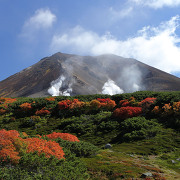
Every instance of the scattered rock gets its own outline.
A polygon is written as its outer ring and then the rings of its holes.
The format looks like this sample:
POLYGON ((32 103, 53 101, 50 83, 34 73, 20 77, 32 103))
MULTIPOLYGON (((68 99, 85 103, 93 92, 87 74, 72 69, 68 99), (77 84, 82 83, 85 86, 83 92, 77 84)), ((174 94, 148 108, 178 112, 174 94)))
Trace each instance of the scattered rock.
POLYGON ((178 161, 180 161, 180 158, 175 159, 178 161))
POLYGON ((176 163, 175 160, 171 160, 171 161, 174 165, 176 163))
POLYGON ((150 172, 145 172, 147 173, 143 173, 141 176, 141 178, 152 177, 153 177, 153 174, 150 172))
POLYGON ((105 145, 105 149, 109 149, 112 148, 111 143, 110 145, 109 143, 105 145))
POLYGON ((130 157, 134 157, 134 155, 132 154, 130 154, 130 157))

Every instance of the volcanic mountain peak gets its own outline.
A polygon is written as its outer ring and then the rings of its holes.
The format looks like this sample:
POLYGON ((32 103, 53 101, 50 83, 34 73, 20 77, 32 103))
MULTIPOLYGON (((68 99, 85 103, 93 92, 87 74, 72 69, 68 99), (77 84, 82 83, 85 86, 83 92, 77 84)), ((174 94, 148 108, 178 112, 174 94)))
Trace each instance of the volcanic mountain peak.
POLYGON ((25 96, 38 97, 52 95, 65 95, 98 94, 105 93, 110 94, 126 92, 131 92, 141 90, 164 91, 180 91, 180 79, 174 76, 164 72, 133 59, 125 58, 111 54, 106 54, 98 56, 82 56, 60 53, 60 52, 48 57, 42 59, 37 63, 15 74, 0 82, 0 96, 15 96, 13 97, 25 96))

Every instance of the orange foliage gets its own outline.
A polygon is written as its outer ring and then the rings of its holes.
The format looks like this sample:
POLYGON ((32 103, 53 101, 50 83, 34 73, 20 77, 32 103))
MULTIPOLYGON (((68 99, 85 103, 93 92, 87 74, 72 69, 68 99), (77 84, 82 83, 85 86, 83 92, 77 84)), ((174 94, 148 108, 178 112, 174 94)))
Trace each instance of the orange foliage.
POLYGON ((17 155, 19 155, 19 152, 17 150, 17 143, 16 139, 20 138, 19 135, 19 133, 15 130, 13 130, 7 131, 3 129, 1 130, 0 131, 0 159, 2 159, 2 161, 6 161, 8 158, 14 163, 18 163, 18 160, 21 158, 17 155))
POLYGON ((20 135, 24 138, 25 136, 26 138, 27 139, 22 139, 19 134, 18 131, 14 130, 11 130, 7 131, 3 129, 1 130, 0 131, 0 158, 2 161, 6 161, 9 160, 13 163, 18 163, 18 162, 20 158, 19 153, 22 152, 28 153, 37 151, 38 155, 44 153, 47 158, 51 157, 49 156, 54 156, 59 159, 63 159, 64 157, 64 153, 62 149, 63 148, 59 146, 59 144, 53 141, 49 141, 41 139, 37 138, 27 138, 28 136, 26 133, 22 133, 22 135, 20 135))
POLYGON ((156 114, 160 113, 161 109, 160 110, 159 106, 155 106, 152 111, 155 115, 156 114))
POLYGON ((103 99, 97 98, 97 101, 101 102, 100 103, 100 107, 102 107, 109 110, 113 109, 116 105, 115 101, 110 99, 110 98, 103 99))
POLYGON ((15 97, 14 99, 12 98, 8 98, 0 97, 0 115, 2 115, 8 112, 8 105, 16 101, 15 97))
POLYGON ((123 107, 130 106, 130 102, 126 99, 125 100, 121 100, 119 103, 119 106, 123 107))
POLYGON ((163 114, 166 115, 171 115, 173 113, 172 106, 170 104, 169 102, 169 104, 165 104, 162 108, 163 110, 163 114))
POLYGON ((24 103, 19 106, 22 110, 27 111, 31 110, 32 109, 31 104, 32 103, 26 103, 28 102, 24 103))
POLYGON ((0 104, 4 104, 2 103, 7 104, 12 103, 18 100, 15 98, 8 98, 0 97, 0 104))
POLYGON ((0 109, 0 115, 2 115, 6 113, 7 111, 8 110, 0 109))
POLYGON ((79 142, 79 139, 75 136, 68 133, 58 133, 54 132, 48 135, 45 135, 50 139, 55 139, 60 138, 64 140, 67 140, 73 142, 76 142, 74 141, 79 142))
POLYGON ((144 108, 149 108, 154 102, 155 104, 156 98, 147 98, 143 100, 139 103, 140 106, 144 108))
POLYGON ((55 101, 55 97, 48 97, 50 98, 44 98, 48 101, 55 101))
POLYGON ((99 109, 101 107, 101 103, 97 100, 92 100, 90 103, 90 107, 92 108, 99 109))
POLYGON ((118 117, 122 119, 124 119, 132 117, 139 116, 142 112, 142 108, 140 107, 134 107, 126 106, 128 107, 123 107, 115 109, 113 113, 113 116, 118 117))
POLYGON ((138 104, 135 99, 134 97, 130 97, 129 99, 121 100, 119 103, 120 108, 121 107, 134 106, 138 106, 138 104))
POLYGON ((79 108, 83 106, 84 106, 85 103, 81 101, 77 100, 79 99, 75 99, 72 101, 71 102, 70 106, 69 104, 69 109, 79 108))
POLYGON ((174 102, 173 107, 173 109, 174 113, 180 115, 180 101, 178 102, 174 102))
POLYGON ((50 158, 52 156, 54 156, 59 159, 65 159, 64 156, 65 155, 63 149, 62 151, 62 147, 59 146, 59 144, 53 141, 49 141, 37 138, 29 138, 24 140, 27 142, 28 146, 27 147, 27 153, 33 152, 37 152, 38 154, 39 155, 43 153, 45 154, 45 157, 50 158))
POLYGON ((79 99, 75 99, 73 100, 65 100, 61 101, 58 103, 58 107, 60 110, 71 109, 80 108, 84 106, 86 104, 84 102, 77 100, 79 99))
POLYGON ((62 100, 64 101, 60 101, 58 104, 58 108, 61 110, 68 109, 71 103, 71 100, 62 100))
POLYGON ((24 132, 23 131, 21 137, 24 138, 28 137, 28 135, 24 132))
POLYGON ((42 108, 41 110, 37 110, 35 114, 38 115, 42 116, 43 115, 48 115, 52 113, 48 110, 44 108, 46 107, 42 108))

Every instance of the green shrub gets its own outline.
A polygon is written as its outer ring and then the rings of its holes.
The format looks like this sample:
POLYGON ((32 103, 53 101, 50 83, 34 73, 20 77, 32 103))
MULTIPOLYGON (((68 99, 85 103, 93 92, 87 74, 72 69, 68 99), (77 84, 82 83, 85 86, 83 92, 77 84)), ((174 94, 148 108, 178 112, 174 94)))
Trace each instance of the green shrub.
POLYGON ((59 143, 62 148, 63 146, 63 149, 66 155, 67 153, 65 152, 70 151, 72 153, 73 153, 78 157, 86 157, 96 154, 98 152, 99 148, 88 142, 81 141, 79 142, 72 142, 63 140, 60 138, 56 139, 55 141, 59 143))
POLYGON ((120 125, 120 130, 122 131, 121 134, 124 141, 132 141, 136 140, 152 138, 152 137, 156 136, 156 135, 160 130, 160 125, 156 122, 153 120, 148 120, 144 118, 146 117, 134 117, 124 120, 120 125))
POLYGON ((32 180, 37 179, 47 180, 52 179, 58 180, 69 179, 86 179, 88 178, 88 174, 86 172, 86 168, 84 164, 80 161, 80 159, 71 154, 65 159, 67 160, 58 160, 54 158, 53 157, 48 159, 43 155, 39 156, 35 153, 27 153, 29 154, 24 154, 17 165, 13 166, 8 166, 10 165, 4 166, 0 166, 0 178, 9 180, 12 179, 32 180))

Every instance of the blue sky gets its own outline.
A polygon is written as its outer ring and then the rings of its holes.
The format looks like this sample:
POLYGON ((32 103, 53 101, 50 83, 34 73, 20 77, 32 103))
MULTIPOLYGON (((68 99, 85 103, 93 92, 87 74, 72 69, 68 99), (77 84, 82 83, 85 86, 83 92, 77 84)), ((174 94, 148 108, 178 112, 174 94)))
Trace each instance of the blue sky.
POLYGON ((18 0, 14 1, 10 0, 0 0, 0 59, 1 63, 0 74, 0 81, 8 77, 37 62, 44 57, 49 56, 57 52, 72 53, 82 55, 98 55, 106 53, 116 54, 120 56, 133 58, 157 68, 180 77, 180 0, 30 0, 18 0))

